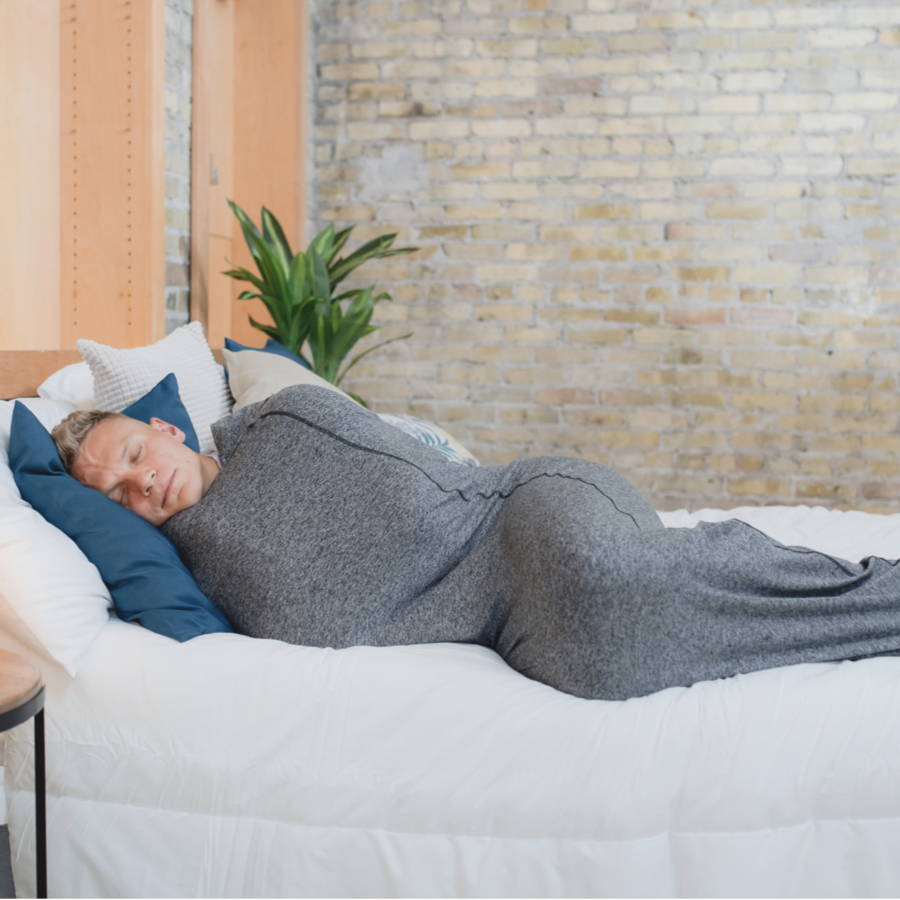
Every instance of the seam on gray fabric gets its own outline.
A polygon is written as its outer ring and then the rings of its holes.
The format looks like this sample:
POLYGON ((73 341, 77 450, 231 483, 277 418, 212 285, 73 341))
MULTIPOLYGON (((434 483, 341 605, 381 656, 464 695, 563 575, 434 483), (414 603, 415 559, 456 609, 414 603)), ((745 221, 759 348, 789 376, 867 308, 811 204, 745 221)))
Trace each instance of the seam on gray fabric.
MULTIPOLYGON (((309 420, 298 414, 282 410, 271 410, 260 414, 259 419, 274 415, 284 416, 297 420, 338 441, 357 449, 394 459, 413 467, 420 472, 440 490, 445 493, 457 493, 465 502, 472 502, 472 497, 467 496, 458 488, 446 488, 419 465, 401 456, 362 445, 336 434, 328 429, 309 420)), ((618 512, 630 518, 639 532, 640 527, 633 515, 622 509, 618 505, 607 493, 591 481, 563 473, 553 472, 543 472, 532 476, 524 481, 517 483, 506 493, 498 490, 487 494, 477 490, 474 495, 488 500, 496 497, 507 499, 516 489, 542 477, 558 477, 580 482, 592 487, 605 497, 618 512)), ((252 423, 247 427, 252 427, 252 423)))
POLYGON ((792 552, 806 555, 811 554, 817 555, 825 557, 834 563, 845 573, 852 576, 857 576, 859 573, 848 569, 844 564, 844 561, 825 552, 810 548, 805 548, 785 545, 760 529, 742 519, 735 519, 768 539, 771 543, 778 544, 781 548, 792 552))

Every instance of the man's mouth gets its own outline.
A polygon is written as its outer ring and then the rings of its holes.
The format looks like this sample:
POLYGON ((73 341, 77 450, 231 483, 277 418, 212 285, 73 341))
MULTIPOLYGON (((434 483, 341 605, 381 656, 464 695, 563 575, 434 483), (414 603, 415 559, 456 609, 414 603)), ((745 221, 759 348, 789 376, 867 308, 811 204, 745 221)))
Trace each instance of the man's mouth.
POLYGON ((161 505, 163 507, 165 507, 168 501, 169 497, 174 481, 174 477, 177 470, 178 469, 174 469, 166 486, 162 500, 161 505))

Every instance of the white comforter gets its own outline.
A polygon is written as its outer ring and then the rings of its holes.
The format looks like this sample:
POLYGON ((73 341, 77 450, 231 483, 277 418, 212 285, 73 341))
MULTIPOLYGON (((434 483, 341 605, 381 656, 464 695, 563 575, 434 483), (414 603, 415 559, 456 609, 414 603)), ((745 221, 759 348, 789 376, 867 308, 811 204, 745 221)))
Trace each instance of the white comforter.
MULTIPOLYGON (((460 644, 325 651, 230 635, 211 635, 180 645, 132 625, 112 620, 95 642, 76 679, 46 665, 49 893, 70 896, 403 896, 896 895, 900 890, 900 658, 789 667, 672 690, 622 704, 576 699, 517 675, 489 650, 460 644)), ((783 539, 850 557, 900 555, 900 518, 802 508, 740 509, 739 516, 783 539)), ((7 748, 7 786, 16 883, 20 894, 34 892, 31 726, 15 729, 7 748)), ((666 513, 667 525, 733 516, 735 512, 666 513)))

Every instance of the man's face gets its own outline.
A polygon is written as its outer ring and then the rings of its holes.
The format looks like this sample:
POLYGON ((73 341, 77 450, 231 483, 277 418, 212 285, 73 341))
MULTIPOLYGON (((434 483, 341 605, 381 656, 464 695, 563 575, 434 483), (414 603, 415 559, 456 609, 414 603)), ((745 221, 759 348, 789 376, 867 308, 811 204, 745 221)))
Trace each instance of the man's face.
POLYGON ((198 502, 207 490, 216 469, 215 461, 203 457, 184 445, 184 433, 174 426, 159 419, 151 419, 150 425, 128 418, 116 416, 103 420, 89 431, 72 466, 72 475, 83 484, 100 491, 156 526, 160 525, 176 513, 198 502))

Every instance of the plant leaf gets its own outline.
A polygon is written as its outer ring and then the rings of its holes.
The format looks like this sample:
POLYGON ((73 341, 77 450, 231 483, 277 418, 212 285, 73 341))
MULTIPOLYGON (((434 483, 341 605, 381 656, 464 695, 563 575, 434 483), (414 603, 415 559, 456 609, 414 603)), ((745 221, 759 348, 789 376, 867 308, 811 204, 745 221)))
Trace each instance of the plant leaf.
POLYGON ((307 249, 307 254, 315 254, 321 256, 326 259, 331 256, 335 235, 333 225, 329 224, 327 227, 317 234, 311 242, 307 249))
POLYGON ((347 257, 339 259, 330 267, 329 272, 331 279, 332 289, 354 269, 369 259, 376 257, 383 251, 390 247, 396 237, 396 234, 384 234, 376 237, 362 245, 355 251, 347 257))
POLYGON ((341 327, 337 329, 332 348, 332 355, 336 363, 335 371, 355 343, 367 333, 366 329, 373 313, 374 305, 372 297, 374 286, 369 286, 363 290, 359 291, 348 307, 341 323, 341 327))
POLYGON ((326 260, 327 264, 330 266, 336 256, 344 246, 349 238, 355 226, 350 226, 336 233, 334 239, 330 254, 326 260))
POLYGON ((313 309, 313 318, 308 338, 313 359, 313 371, 327 380, 327 348, 329 341, 331 327, 330 322, 331 303, 329 299, 315 298, 311 305, 313 309))
POLYGON ((333 288, 341 281, 354 269, 369 259, 386 257, 415 252, 420 248, 416 247, 406 247, 389 250, 382 250, 370 251, 361 258, 357 259, 356 255, 359 251, 335 263, 330 270, 333 288))
POLYGON ((306 251, 293 254, 282 227, 270 209, 262 207, 260 229, 238 205, 229 200, 229 205, 237 219, 259 274, 242 267, 226 271, 227 276, 250 283, 255 290, 240 291, 239 300, 262 300, 272 320, 273 325, 264 325, 250 317, 251 325, 286 345, 323 378, 336 384, 353 365, 369 353, 393 341, 408 338, 409 334, 381 342, 355 356, 338 377, 338 373, 353 347, 358 341, 377 330, 371 323, 375 305, 382 300, 391 300, 390 295, 372 285, 336 294, 335 287, 366 260, 415 252, 416 247, 393 248, 397 234, 384 234, 367 241, 344 258, 338 258, 354 229, 354 225, 338 230, 330 223, 314 237, 306 251))
POLYGON ((256 285, 271 298, 267 303, 267 307, 277 327, 282 331, 286 331, 289 318, 285 305, 287 270, 288 263, 281 258, 280 251, 276 250, 260 233, 256 226, 243 210, 230 199, 229 205, 240 223, 245 240, 260 273, 262 285, 256 285))
POLYGON ((259 245, 260 260, 259 265, 267 287, 266 293, 272 298, 272 306, 270 310, 277 325, 281 328, 285 328, 290 317, 287 300, 288 294, 288 275, 286 266, 278 254, 278 252, 264 241, 260 240, 259 245))
POLYGON ((250 282, 260 290, 264 290, 264 285, 261 279, 245 268, 240 268, 224 271, 221 273, 238 280, 244 280, 250 282))
POLYGON ((256 226, 247 214, 235 203, 230 198, 227 202, 237 218, 245 235, 249 232, 257 237, 262 237, 256 226))
POLYGON ((328 269, 324 259, 320 253, 310 250, 307 255, 307 259, 310 260, 310 271, 312 278, 312 290, 317 296, 324 297, 330 297, 332 292, 332 286, 329 277, 328 269))
POLYGON ((263 227, 263 235, 278 251, 283 260, 284 268, 288 267, 293 256, 290 245, 278 220, 264 205, 261 211, 261 220, 263 227))
POLYGON ((272 326, 267 325, 257 322, 253 317, 248 315, 249 322, 254 327, 262 331, 270 337, 274 338, 275 340, 279 340, 280 334, 277 329, 272 326))
POLYGON ((334 383, 339 385, 350 369, 361 359, 376 349, 391 343, 411 337, 413 333, 410 333, 400 336, 388 339, 369 348, 356 356, 343 371, 339 377, 334 383))

